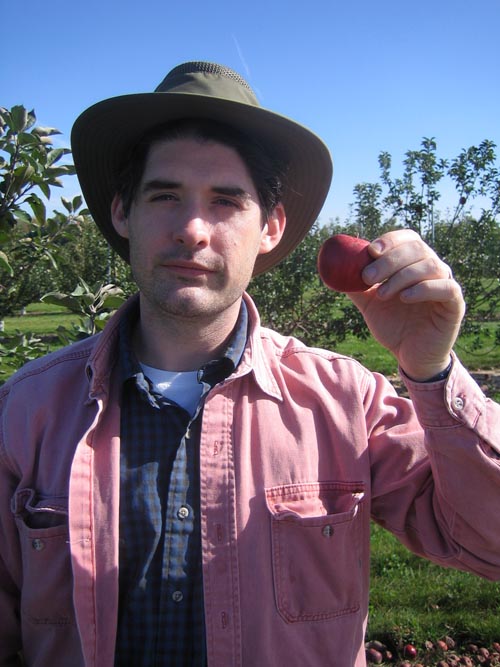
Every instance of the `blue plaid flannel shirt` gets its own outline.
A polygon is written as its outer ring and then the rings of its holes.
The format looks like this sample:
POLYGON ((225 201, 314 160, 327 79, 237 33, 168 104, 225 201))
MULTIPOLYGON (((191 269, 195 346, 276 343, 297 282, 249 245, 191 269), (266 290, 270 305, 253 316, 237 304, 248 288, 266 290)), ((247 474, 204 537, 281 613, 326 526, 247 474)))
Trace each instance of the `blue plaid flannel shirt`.
POLYGON ((239 362, 245 346, 247 333, 247 307, 242 303, 239 318, 230 343, 224 355, 201 368, 198 377, 203 386, 203 395, 192 419, 184 409, 154 392, 148 379, 144 375, 132 350, 132 333, 138 312, 124 321, 120 333, 120 361, 123 380, 121 414, 119 578, 119 613, 115 660, 115 667, 204 667, 206 660, 200 526, 199 470, 199 432, 204 395, 216 384, 232 373, 239 362))

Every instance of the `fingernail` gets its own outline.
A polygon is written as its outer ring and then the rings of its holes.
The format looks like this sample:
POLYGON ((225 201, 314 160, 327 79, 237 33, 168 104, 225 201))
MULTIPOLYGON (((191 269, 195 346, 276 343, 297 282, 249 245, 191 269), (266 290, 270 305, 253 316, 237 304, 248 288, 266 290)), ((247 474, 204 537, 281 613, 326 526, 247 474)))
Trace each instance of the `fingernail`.
POLYGON ((363 277, 369 282, 375 281, 377 273, 376 267, 375 267, 371 264, 369 264, 363 271, 363 277))
POLYGON ((384 297, 388 291, 388 287, 387 287, 386 283, 382 283, 378 288, 377 292, 379 297, 384 297))
POLYGON ((375 239, 371 244, 371 248, 377 253, 382 253, 384 249, 384 245, 382 241, 379 239, 375 239))

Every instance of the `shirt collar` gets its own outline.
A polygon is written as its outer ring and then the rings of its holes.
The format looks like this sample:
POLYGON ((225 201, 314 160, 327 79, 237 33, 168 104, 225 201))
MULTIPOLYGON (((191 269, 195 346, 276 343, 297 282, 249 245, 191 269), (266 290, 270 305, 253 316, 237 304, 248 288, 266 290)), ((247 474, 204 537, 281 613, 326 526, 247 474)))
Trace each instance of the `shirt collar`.
MULTIPOLYGON (((248 325, 248 313, 246 304, 242 300, 238 319, 227 347, 219 358, 212 360, 198 369, 198 381, 213 386, 227 377, 236 369, 243 355, 246 346, 248 325)), ((145 380, 140 364, 133 350, 133 332, 139 318, 140 307, 138 302, 125 316, 120 324, 119 348, 120 358, 121 378, 122 382, 134 377, 138 383, 143 384, 145 380)))
POLYGON ((246 346, 248 325, 248 313, 246 305, 242 299, 238 319, 228 345, 223 354, 220 358, 210 361, 199 369, 198 374, 198 380, 213 386, 233 373, 237 367, 243 355, 246 346))

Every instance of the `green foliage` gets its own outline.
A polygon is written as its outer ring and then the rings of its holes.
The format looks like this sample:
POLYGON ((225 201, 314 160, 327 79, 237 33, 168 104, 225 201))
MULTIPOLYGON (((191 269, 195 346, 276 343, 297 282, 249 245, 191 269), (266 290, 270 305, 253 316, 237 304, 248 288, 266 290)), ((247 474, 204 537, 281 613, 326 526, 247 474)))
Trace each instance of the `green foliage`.
POLYGON ((382 219, 380 197, 382 193, 382 188, 379 184, 361 183, 354 186, 356 224, 357 230, 357 235, 362 238, 373 239, 382 233, 382 219))
POLYGON ((103 282, 117 284, 128 294, 134 293, 137 289, 132 277, 130 267, 111 248, 103 236, 97 231, 96 226, 90 216, 86 215, 79 226, 79 233, 71 237, 60 247, 58 255, 58 271, 51 271, 51 284, 42 294, 50 290, 54 291, 69 292, 78 284, 80 277, 89 285, 94 285, 103 282))
POLYGON ((0 334, 0 382, 6 380, 11 375, 23 364, 30 360, 37 358, 46 354, 49 350, 48 344, 34 334, 17 331, 13 334, 7 335, 0 334))
POLYGON ((478 147, 472 146, 467 149, 463 149, 457 158, 452 161, 448 170, 448 174, 455 184, 459 196, 458 205, 451 221, 452 225, 471 197, 480 196, 488 197, 491 201, 490 214, 494 217, 500 212, 500 188, 499 173, 496 164, 495 144, 491 141, 485 139, 478 147))
POLYGON ((440 197, 437 185, 445 174, 447 162, 436 155, 437 146, 434 138, 423 138, 420 151, 410 150, 406 152, 403 163, 404 169, 401 177, 393 178, 391 175, 392 159, 389 153, 383 151, 379 156, 379 164, 381 171, 381 180, 387 191, 384 201, 384 207, 391 212, 391 217, 395 218, 403 227, 411 228, 422 236, 426 236, 426 228, 432 227, 433 223, 435 206, 440 197))
MULTIPOLYGON (((60 132, 54 128, 36 126, 36 114, 19 105, 9 110, 0 107, 0 320, 23 309, 27 305, 40 299, 43 294, 58 291, 61 295, 79 285, 70 295, 81 321, 71 329, 60 329, 57 334, 66 342, 99 330, 108 316, 111 304, 120 302, 118 289, 108 283, 119 281, 130 292, 135 290, 129 267, 111 251, 84 209, 81 194, 69 199, 61 197, 63 211, 53 211, 49 216, 46 206, 54 187, 61 187, 63 177, 74 174, 74 166, 66 161, 71 150, 53 147, 53 137, 60 132), (106 276, 108 284, 89 289, 88 285, 99 282, 106 276)), ((28 360, 47 353, 47 344, 35 336, 15 332, 0 338, 0 375, 4 378, 28 360)))
POLYGON ((284 334, 296 336, 308 344, 320 347, 331 347, 333 343, 344 339, 347 333, 353 331, 362 336, 368 334, 364 321, 358 311, 344 296, 330 290, 323 285, 317 273, 317 255, 322 242, 335 231, 333 226, 321 227, 316 223, 295 251, 272 270, 255 278, 249 286, 249 291, 258 306, 263 324, 284 334))
MULTIPOLYGON (((381 180, 385 189, 381 202, 380 214, 386 216, 385 229, 388 223, 416 230, 451 267, 456 278, 462 287, 467 305, 467 310, 463 326, 466 333, 477 333, 485 321, 497 321, 500 308, 500 234, 498 217, 500 212, 500 180, 494 143, 485 139, 480 145, 463 149, 457 157, 451 161, 438 157, 436 140, 424 138, 419 151, 408 151, 403 162, 403 175, 398 177, 392 176, 392 157, 386 152, 380 153, 381 180), (436 208, 440 197, 438 186, 445 177, 451 180, 456 190, 456 204, 448 218, 442 218, 436 208), (479 214, 472 215, 470 208, 479 197, 485 205, 479 214)), ((500 327, 494 338, 500 339, 500 327)), ((368 184, 364 184, 364 192, 368 192, 368 184)), ((376 207, 378 202, 372 198, 372 204, 376 207)))
POLYGON ((438 252, 452 268, 456 278, 462 286, 467 306, 467 312, 465 322, 465 330, 469 332, 477 331, 485 321, 497 320, 500 306, 500 230, 497 222, 490 211, 484 211, 476 218, 466 215, 452 226, 445 224, 437 225, 435 231, 435 247, 438 252))
POLYGON ((64 327, 59 327, 57 331, 63 343, 66 344, 77 339, 92 335, 103 329, 112 312, 120 306, 126 300, 122 289, 112 284, 102 285, 98 284, 92 289, 81 277, 78 286, 69 294, 57 292, 51 292, 42 297, 43 302, 61 306, 80 316, 80 321, 69 330, 64 327))
POLYGON ((27 111, 23 106, 14 106, 10 111, 0 107, 0 245, 2 249, 0 257, 0 318, 28 304, 40 294, 40 279, 48 266, 56 267, 58 250, 62 243, 74 234, 81 220, 82 197, 78 196, 71 200, 61 199, 67 213, 55 212, 48 216, 44 200, 50 197, 52 188, 62 186, 61 178, 75 172, 72 164, 62 164, 62 159, 70 153, 69 149, 53 147, 52 137, 60 132, 53 128, 35 126, 36 118, 34 111, 27 111))

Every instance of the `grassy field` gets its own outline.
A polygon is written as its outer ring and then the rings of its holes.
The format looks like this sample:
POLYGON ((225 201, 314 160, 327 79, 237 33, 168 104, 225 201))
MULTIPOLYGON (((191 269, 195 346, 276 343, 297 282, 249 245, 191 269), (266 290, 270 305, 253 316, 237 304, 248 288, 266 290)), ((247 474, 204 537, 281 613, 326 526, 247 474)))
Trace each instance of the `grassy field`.
POLYGON ((500 583, 487 581, 470 574, 440 567, 413 555, 388 532, 373 524, 372 529, 371 599, 368 639, 378 639, 394 648, 409 641, 421 649, 427 639, 433 642, 450 635, 461 646, 470 642, 488 646, 500 639, 500 583))
POLYGON ((38 303, 30 305, 26 309, 26 314, 12 317, 5 318, 5 333, 10 334, 20 331, 37 335, 53 335, 59 326, 64 326, 70 328, 72 324, 78 322, 78 316, 62 308, 58 308, 50 304, 38 303))
MULTIPOLYGON (((409 641, 421 648, 426 640, 435 641, 447 635, 464 644, 470 641, 483 645, 489 645, 494 641, 500 641, 500 583, 491 583, 465 573, 444 569, 413 556, 387 532, 374 525, 372 529, 372 577, 370 615, 367 639, 379 639, 394 649, 409 641)), ((41 336, 53 334, 60 325, 69 327, 78 320, 77 316, 48 305, 37 304, 28 308, 26 315, 5 319, 5 332, 10 333, 17 331, 32 332, 41 336)), ((500 368, 500 346, 493 346, 491 332, 485 327, 481 338, 460 337, 456 351, 470 370, 500 368)), ((398 371, 392 356, 373 340, 361 341, 352 336, 335 349, 358 359, 371 370, 391 375, 398 371)))

